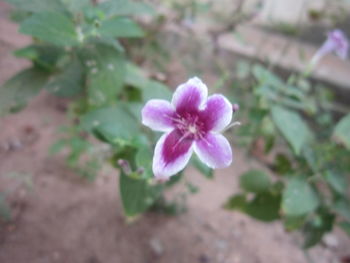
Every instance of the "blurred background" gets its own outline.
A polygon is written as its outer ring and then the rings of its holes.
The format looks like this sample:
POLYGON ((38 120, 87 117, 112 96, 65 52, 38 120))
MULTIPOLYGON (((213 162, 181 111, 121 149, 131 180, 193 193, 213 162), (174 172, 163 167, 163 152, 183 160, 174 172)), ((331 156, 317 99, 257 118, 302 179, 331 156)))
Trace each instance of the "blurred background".
MULTIPOLYGON (((209 86, 209 93, 223 93, 234 103, 240 104, 240 110, 234 114, 234 119, 242 124, 228 131, 234 154, 233 164, 229 168, 207 172, 190 166, 184 172, 186 179, 165 193, 165 197, 176 201, 176 208, 161 212, 151 211, 130 220, 125 219, 118 189, 118 172, 107 162, 102 165, 107 145, 89 137, 89 146, 78 140, 64 141, 70 148, 51 155, 52 145, 62 137, 62 128, 75 122, 70 96, 60 96, 52 85, 32 95, 21 90, 15 95, 15 99, 25 100, 26 107, 1 115, 0 124, 0 262, 11 263, 71 262, 98 263, 112 262, 129 263, 149 263, 153 262, 180 263, 350 263, 349 166, 349 120, 333 132, 335 125, 349 114, 350 90, 350 61, 338 56, 331 50, 323 55, 316 65, 311 63, 314 56, 327 39, 327 34, 337 28, 350 37, 350 1, 344 0, 181 0, 143 1, 153 8, 152 14, 132 14, 133 18, 146 34, 141 38, 119 39, 129 59, 143 70, 148 78, 166 85, 172 90, 192 76, 199 76, 209 86), (322 201, 313 201, 313 190, 297 186, 302 192, 293 211, 284 203, 274 212, 274 200, 259 199, 261 204, 249 211, 248 202, 259 192, 251 189, 241 176, 250 171, 260 171, 268 176, 272 182, 283 182, 291 172, 305 173, 313 168, 306 168, 310 155, 299 155, 300 148, 309 141, 292 139, 304 137, 303 126, 291 127, 292 137, 282 128, 299 122, 301 118, 320 139, 315 147, 314 164, 324 162, 333 169, 343 168, 341 180, 330 175, 322 181, 315 181, 325 168, 319 165, 308 179, 322 201), (273 104, 300 112, 300 117, 294 118, 287 114, 279 117, 269 107, 273 104), (97 161, 99 165, 89 162, 82 168, 76 164, 80 158, 97 161), (246 191, 244 204, 238 204, 233 196, 246 191), (300 218, 298 213, 304 202, 310 204, 300 218), (290 87, 289 92, 281 91, 278 87, 290 87)), ((31 66, 32 53, 13 53, 41 38, 24 30, 18 32, 20 22, 35 10, 28 11, 25 0, 0 1, 0 85, 6 86, 5 82, 19 71, 31 66)), ((3 87, 0 93, 0 110, 4 109, 8 99, 3 87)), ((284 201, 288 194, 286 189, 282 194, 284 201)), ((79 133, 80 139, 85 139, 87 135, 79 133)), ((104 1, 90 1, 95 5, 104 1)), ((20 85, 25 86, 28 82, 23 80, 20 85)))

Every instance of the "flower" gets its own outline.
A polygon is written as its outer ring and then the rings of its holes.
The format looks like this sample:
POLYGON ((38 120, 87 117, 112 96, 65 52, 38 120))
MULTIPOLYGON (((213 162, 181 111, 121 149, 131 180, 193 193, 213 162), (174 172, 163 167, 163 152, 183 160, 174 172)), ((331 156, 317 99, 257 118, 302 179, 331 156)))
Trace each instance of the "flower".
POLYGON ((207 97, 208 91, 207 87, 199 78, 194 77, 179 86, 174 93, 171 103, 165 100, 155 99, 148 101, 142 110, 142 123, 153 130, 165 132, 158 141, 155 147, 153 159, 153 172, 156 178, 166 180, 180 171, 185 167, 194 151, 202 162, 211 168, 223 168, 230 165, 232 161, 232 151, 229 143, 225 137, 219 133, 231 122, 232 116, 232 105, 223 95, 215 94, 207 97))
POLYGON ((347 38, 343 31, 339 30, 340 29, 336 29, 328 33, 327 38, 327 39, 324 43, 312 58, 312 64, 317 64, 318 61, 324 56, 329 53, 334 52, 339 57, 344 60, 347 59, 348 55, 349 43, 347 38))

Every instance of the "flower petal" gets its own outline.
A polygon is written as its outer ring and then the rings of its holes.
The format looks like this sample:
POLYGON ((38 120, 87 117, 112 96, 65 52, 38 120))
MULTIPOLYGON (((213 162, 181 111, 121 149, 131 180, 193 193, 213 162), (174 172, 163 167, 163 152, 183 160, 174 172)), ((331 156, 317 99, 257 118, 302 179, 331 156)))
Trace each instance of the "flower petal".
POLYGON ((341 49, 337 50, 336 51, 336 55, 342 59, 342 60, 346 60, 348 57, 348 47, 344 48, 341 49))
POLYGON ((336 29, 334 30, 328 34, 328 41, 330 41, 334 43, 335 47, 335 49, 334 49, 337 56, 344 60, 347 59, 349 44, 349 42, 346 36, 343 31, 339 30, 340 29, 336 29))
POLYGON ((201 161, 211 168, 215 169, 216 168, 224 168, 230 165, 232 161, 232 151, 229 143, 224 136, 220 134, 208 133, 205 138, 199 140, 194 143, 194 150, 197 155, 201 161))
POLYGON ((318 52, 319 53, 323 56, 327 54, 332 52, 337 49, 337 44, 334 40, 329 38, 330 39, 327 39, 321 47, 318 52))
POLYGON ((180 131, 174 130, 171 132, 163 135, 158 141, 155 148, 153 160, 153 171, 154 175, 158 178, 167 178, 174 175, 180 171, 185 167, 189 160, 192 154, 192 147, 193 141, 182 137, 180 131))
POLYGON ((198 111, 200 107, 204 104, 207 98, 208 90, 206 86, 199 78, 195 77, 190 79, 185 83, 178 86, 178 87, 174 93, 172 100, 172 104, 175 106, 176 110, 179 114, 188 112, 198 111))
POLYGON ((147 126, 154 130, 159 131, 169 131, 174 128, 173 121, 173 117, 175 113, 174 107, 167 101, 158 99, 152 99, 146 103, 142 110, 142 123, 147 126))
POLYGON ((216 131, 222 131, 226 126, 230 124, 232 117, 233 112, 232 105, 223 95, 218 94, 214 94, 208 98, 207 104, 205 109, 199 113, 200 117, 204 124, 207 131, 213 130, 216 131))
POLYGON ((349 42, 345 34, 341 31, 342 30, 336 29, 328 33, 328 37, 324 44, 321 47, 317 52, 315 56, 318 59, 329 53, 333 52, 333 50, 336 54, 338 56, 342 59, 344 60, 348 57, 349 42))

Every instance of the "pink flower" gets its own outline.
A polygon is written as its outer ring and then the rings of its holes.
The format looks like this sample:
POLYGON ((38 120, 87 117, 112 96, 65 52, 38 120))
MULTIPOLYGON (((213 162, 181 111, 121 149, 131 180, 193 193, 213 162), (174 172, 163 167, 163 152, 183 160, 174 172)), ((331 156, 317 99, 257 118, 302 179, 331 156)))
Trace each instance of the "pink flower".
POLYGON ((194 151, 202 162, 212 168, 223 168, 229 166, 232 161, 232 151, 229 143, 225 137, 219 133, 231 122, 232 116, 232 105, 223 95, 215 94, 207 97, 208 91, 207 87, 199 78, 194 77, 179 86, 174 93, 171 103, 165 100, 155 99, 148 101, 142 110, 142 123, 154 130, 166 132, 161 136, 156 145, 153 158, 153 172, 156 178, 165 180, 179 172, 185 167, 194 151))
POLYGON ((315 64, 324 56, 329 53, 335 52, 335 54, 339 57, 344 60, 347 59, 348 55, 349 43, 347 38, 343 31, 339 30, 340 29, 336 29, 328 33, 328 35, 327 39, 314 56, 311 63, 315 64))

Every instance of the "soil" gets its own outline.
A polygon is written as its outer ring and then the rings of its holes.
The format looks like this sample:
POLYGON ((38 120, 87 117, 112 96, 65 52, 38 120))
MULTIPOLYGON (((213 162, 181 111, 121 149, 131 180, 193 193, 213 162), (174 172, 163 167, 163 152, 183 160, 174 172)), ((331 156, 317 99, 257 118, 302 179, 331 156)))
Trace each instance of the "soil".
MULTIPOLYGON (((168 216, 149 212, 133 223, 127 223, 123 217, 118 190, 118 174, 107 167, 102 170, 96 181, 90 183, 81 179, 65 164, 63 155, 53 156, 48 154, 48 149, 58 137, 56 128, 65 123, 66 119, 63 109, 66 101, 54 97, 42 91, 22 112, 4 117, 0 121, 0 192, 8 192, 7 199, 12 211, 12 221, 0 223, 0 263, 44 263, 48 262, 87 263, 235 263, 305 263, 309 261, 297 244, 298 235, 286 233, 279 222, 268 224, 259 222, 237 212, 229 212, 222 209, 223 202, 232 194, 238 191, 237 177, 243 172, 259 165, 252 160, 247 159, 241 150, 234 146, 235 160, 230 168, 216 171, 214 180, 207 180, 191 169, 186 170, 186 178, 200 187, 200 192, 188 198, 188 212, 177 216, 168 216), (33 186, 28 187, 18 182, 26 177, 33 186)), ((8 6, 0 1, 0 84, 20 69, 26 67, 29 63, 12 57, 11 51, 30 42, 29 38, 17 34, 17 26, 7 20, 8 6)), ((310 250, 310 257, 317 263, 341 262, 350 252, 350 240, 337 229, 328 236, 326 244, 322 244, 310 250)))

